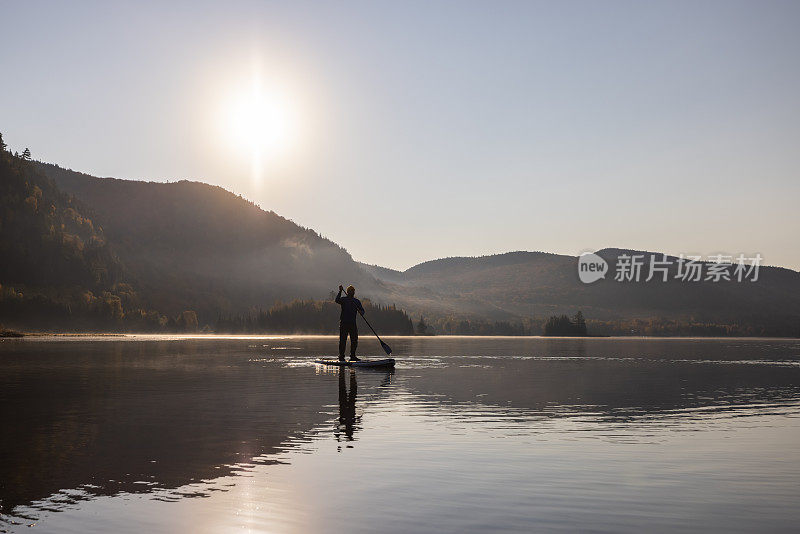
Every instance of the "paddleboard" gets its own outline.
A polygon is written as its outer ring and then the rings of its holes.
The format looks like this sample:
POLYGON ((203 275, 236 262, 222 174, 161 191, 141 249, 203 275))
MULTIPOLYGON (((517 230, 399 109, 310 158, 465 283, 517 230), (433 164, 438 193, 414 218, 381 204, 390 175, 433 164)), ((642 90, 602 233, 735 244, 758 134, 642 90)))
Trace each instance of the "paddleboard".
POLYGON ((348 361, 341 361, 337 359, 327 359, 315 360, 315 363, 323 365, 353 367, 394 367, 395 363, 395 359, 389 358, 388 359, 372 360, 362 360, 354 362, 348 361))

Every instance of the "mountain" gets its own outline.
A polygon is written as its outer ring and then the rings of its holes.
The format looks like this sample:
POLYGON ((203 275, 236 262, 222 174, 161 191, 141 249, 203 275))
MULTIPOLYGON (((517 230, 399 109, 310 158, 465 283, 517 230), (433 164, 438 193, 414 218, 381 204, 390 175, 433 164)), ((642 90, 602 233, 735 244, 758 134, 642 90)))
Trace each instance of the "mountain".
POLYGON ((102 228, 97 223, 94 212, 87 206, 61 191, 53 181, 37 170, 31 162, 0 149, 0 274, 0 321, 14 324, 71 325, 74 329, 120 318, 122 298, 116 293, 124 293, 130 298, 134 297, 130 286, 123 284, 123 266, 109 245, 102 228))
MULTIPOLYGON (((677 279, 677 258, 670 258, 669 281, 616 282, 613 275, 618 256, 637 254, 644 258, 643 273, 648 271, 651 252, 605 249, 597 253, 609 263, 610 275, 590 285, 579 282, 576 256, 520 251, 488 256, 446 258, 425 262, 403 271, 358 263, 340 246, 316 233, 219 187, 191 181, 161 183, 100 178, 0 152, 0 298, 0 321, 8 326, 80 330, 166 330, 225 324, 241 332, 274 318, 323 313, 316 303, 278 309, 271 315, 255 311, 270 308, 277 300, 326 299, 339 282, 358 286, 359 295, 382 305, 396 304, 417 318, 423 316, 437 333, 538 333, 547 316, 582 312, 595 332, 638 332, 642 321, 649 321, 648 333, 715 333, 800 335, 800 273, 788 269, 761 266, 758 281, 685 282, 677 279), (695 329, 700 322, 710 328, 695 329)), ((400 310, 383 306, 387 321, 395 321, 407 332, 409 318, 400 310)), ((324 320, 315 316, 309 324, 324 320)))
POLYGON ((479 257, 456 257, 425 262, 401 272, 362 264, 362 269, 396 288, 394 299, 400 306, 415 313, 431 312, 494 320, 521 320, 535 316, 540 318, 580 310, 588 317, 605 321, 657 318, 674 321, 726 324, 752 324, 800 333, 800 273, 785 268, 760 266, 758 281, 708 281, 690 282, 676 279, 678 258, 666 257, 672 264, 668 271, 668 280, 664 283, 657 277, 645 283, 652 255, 663 261, 661 253, 605 248, 597 253, 606 260, 611 271, 607 277, 591 284, 584 284, 578 279, 578 257, 540 252, 517 252, 479 257), (618 282, 613 279, 617 260, 623 254, 644 256, 642 282, 618 282))
POLYGON ((187 309, 197 311, 201 323, 212 323, 219 314, 239 313, 254 307, 268 306, 278 299, 326 298, 341 280, 356 284, 363 293, 385 294, 380 283, 363 271, 343 248, 316 233, 219 187, 197 182, 185 181, 162 183, 100 178, 38 162, 36 167, 61 189, 92 208, 107 237, 126 269, 127 277, 151 306, 168 314, 175 314, 187 309))
POLYGON ((0 280, 7 283, 44 287, 57 287, 70 284, 80 285, 96 289, 108 286, 119 276, 120 264, 109 251, 102 229, 93 223, 91 210, 62 192, 54 183, 24 160, 0 152, 0 256, 4 259, 0 264, 0 280))

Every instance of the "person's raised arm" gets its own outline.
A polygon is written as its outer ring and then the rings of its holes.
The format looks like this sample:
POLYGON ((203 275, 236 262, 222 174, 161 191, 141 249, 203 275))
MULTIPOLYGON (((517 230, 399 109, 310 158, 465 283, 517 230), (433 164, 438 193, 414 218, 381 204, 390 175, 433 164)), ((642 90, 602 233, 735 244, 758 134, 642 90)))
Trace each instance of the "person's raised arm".
POLYGON ((341 298, 341 294, 343 290, 343 286, 339 284, 338 293, 335 298, 335 302, 338 303, 340 303, 341 298))

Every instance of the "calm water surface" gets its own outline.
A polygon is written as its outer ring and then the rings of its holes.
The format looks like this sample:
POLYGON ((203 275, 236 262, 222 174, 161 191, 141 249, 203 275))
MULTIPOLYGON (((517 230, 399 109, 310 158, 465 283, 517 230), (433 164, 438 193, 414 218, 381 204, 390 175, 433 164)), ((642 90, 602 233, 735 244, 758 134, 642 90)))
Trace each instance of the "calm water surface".
MULTIPOLYGON (((325 370, 311 360, 331 354, 337 341, 328 337, 191 338, 130 337, 8 340, 0 342, 0 531, 7 532, 412 532, 553 531, 640 532, 644 531, 795 532, 800 521, 800 341, 679 339, 389 338, 399 362, 395 372, 325 370)), ((364 351, 378 355, 377 342, 364 340, 364 351)))

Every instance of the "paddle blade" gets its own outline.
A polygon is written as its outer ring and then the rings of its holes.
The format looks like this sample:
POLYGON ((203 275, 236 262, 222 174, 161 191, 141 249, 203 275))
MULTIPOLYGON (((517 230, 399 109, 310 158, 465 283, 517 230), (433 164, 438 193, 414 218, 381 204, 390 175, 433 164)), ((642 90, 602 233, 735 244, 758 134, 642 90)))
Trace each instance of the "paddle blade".
POLYGON ((391 355, 392 351, 391 347, 386 344, 386 343, 382 341, 380 342, 383 349, 386 353, 387 355, 391 355))

